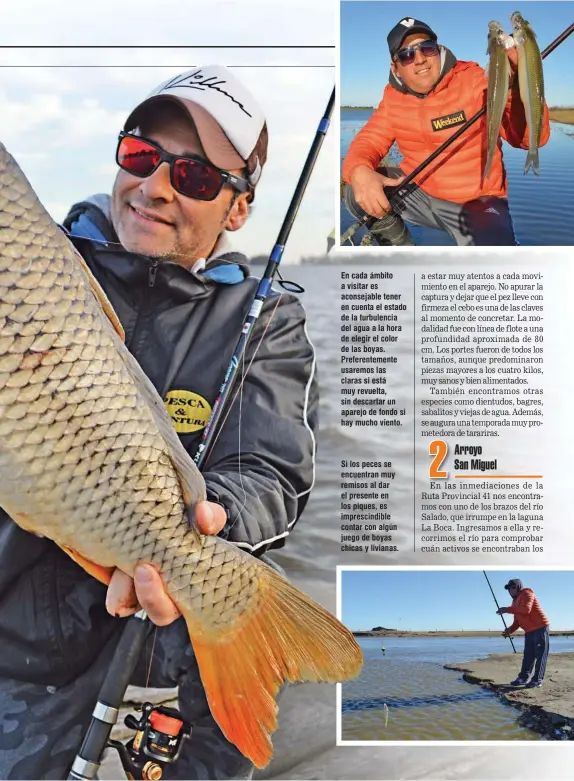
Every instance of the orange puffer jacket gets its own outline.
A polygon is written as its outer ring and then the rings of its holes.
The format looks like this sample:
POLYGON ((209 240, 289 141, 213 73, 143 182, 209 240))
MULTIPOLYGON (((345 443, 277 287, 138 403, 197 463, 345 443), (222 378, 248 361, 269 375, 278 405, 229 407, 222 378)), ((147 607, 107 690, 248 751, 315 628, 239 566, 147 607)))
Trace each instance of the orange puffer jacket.
MULTIPOLYGON (((361 164, 377 169, 395 140, 404 158, 399 165, 406 175, 420 164, 467 120, 485 105, 487 86, 485 71, 477 63, 458 61, 429 94, 423 97, 410 93, 396 80, 386 86, 381 103, 350 145, 343 166, 343 177, 349 184, 354 169, 361 164)), ((501 140, 496 148, 490 175, 483 184, 482 177, 487 155, 486 116, 485 114, 416 178, 417 182, 428 195, 453 202, 462 203, 484 196, 507 196, 507 180, 502 161, 501 140)), ((514 147, 528 149, 528 129, 516 79, 510 92, 499 135, 514 147)), ((550 135, 548 109, 545 103, 543 127, 539 146, 546 144, 550 135)))
POLYGON ((509 628, 509 632, 513 632, 520 628, 525 632, 534 631, 550 624, 548 619, 542 610, 531 588, 522 588, 512 602, 512 606, 507 609, 507 612, 514 615, 514 622, 509 628))

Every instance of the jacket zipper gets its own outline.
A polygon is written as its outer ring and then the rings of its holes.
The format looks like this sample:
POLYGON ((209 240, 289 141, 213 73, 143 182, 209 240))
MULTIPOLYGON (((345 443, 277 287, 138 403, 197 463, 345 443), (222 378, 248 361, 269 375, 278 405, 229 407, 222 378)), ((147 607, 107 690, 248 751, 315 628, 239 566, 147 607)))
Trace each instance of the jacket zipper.
POLYGON ((148 284, 150 288, 154 288, 157 273, 158 265, 159 267, 159 262, 157 259, 153 259, 149 269, 148 278, 148 284))
MULTIPOLYGON (((147 306, 149 299, 149 294, 145 298, 137 315, 135 324, 129 341, 126 345, 130 350, 135 338, 136 338, 142 319, 147 310, 147 306)), ((154 258, 151 261, 148 272, 148 289, 154 288, 157 274, 157 270, 159 265, 159 260, 154 258)))

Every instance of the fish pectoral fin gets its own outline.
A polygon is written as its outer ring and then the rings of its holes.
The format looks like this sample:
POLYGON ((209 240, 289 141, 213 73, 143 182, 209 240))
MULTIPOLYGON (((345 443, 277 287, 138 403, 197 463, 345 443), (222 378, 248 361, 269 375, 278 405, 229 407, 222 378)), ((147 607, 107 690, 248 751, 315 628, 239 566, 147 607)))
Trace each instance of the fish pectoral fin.
POLYGON ((226 738, 260 769, 270 762, 273 753, 271 735, 277 727, 277 707, 275 699, 279 689, 286 681, 341 682, 359 676, 363 662, 362 652, 351 632, 331 614, 261 562, 255 606, 229 622, 219 631, 201 625, 201 614, 187 610, 178 604, 187 624, 211 712, 226 738))
POLYGON ((81 266, 88 278, 90 286, 104 313, 107 317, 116 332, 124 343, 125 341, 125 333, 120 321, 104 291, 89 268, 86 262, 79 252, 74 248, 76 255, 81 266))
POLYGON ((59 545, 59 547, 90 575, 101 582, 105 585, 109 585, 113 573, 115 569, 114 567, 105 567, 94 563, 85 558, 76 551, 65 545, 59 545))

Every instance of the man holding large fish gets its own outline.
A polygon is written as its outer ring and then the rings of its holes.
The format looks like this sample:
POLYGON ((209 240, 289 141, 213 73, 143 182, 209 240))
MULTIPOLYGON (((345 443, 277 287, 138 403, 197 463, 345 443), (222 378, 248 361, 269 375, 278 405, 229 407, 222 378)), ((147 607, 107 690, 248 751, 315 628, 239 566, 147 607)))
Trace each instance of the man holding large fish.
POLYGON ((0 665, 0 778, 64 778, 79 746, 124 622, 120 619, 142 606, 159 629, 133 682, 168 688, 179 684, 180 708, 194 730, 178 762, 165 778, 246 778, 272 758, 270 736, 276 727, 275 695, 286 680, 344 680, 359 673, 362 661, 359 648, 347 629, 258 558, 268 549, 282 546, 305 506, 313 483, 317 405, 314 352, 306 335, 304 311, 294 295, 270 293, 248 349, 241 387, 200 475, 192 460, 258 284, 248 273, 245 257, 229 248, 227 234, 243 227, 267 156, 267 129, 264 114, 249 91, 225 68, 209 65, 168 80, 133 110, 119 136, 116 158, 119 169, 111 196, 97 195, 73 206, 64 223, 68 235, 51 221, 13 159, 0 144, 0 506, 0 665))
MULTIPOLYGON (((348 209, 359 220, 367 214, 382 219, 391 209, 383 187, 397 185, 486 104, 488 115, 471 126, 416 177, 416 189, 404 199, 402 218, 410 223, 447 232, 458 245, 516 245, 507 197, 508 184, 502 158, 500 137, 515 147, 529 150, 526 170, 531 167, 538 173, 538 149, 548 141, 550 132, 547 106, 544 101, 541 58, 531 27, 517 13, 512 15, 514 39, 504 34, 499 22, 490 23, 488 48, 490 59, 487 74, 477 63, 457 60, 453 53, 438 42, 438 36, 426 23, 410 18, 403 18, 387 36, 392 65, 389 80, 378 108, 351 142, 343 164, 343 177, 347 183, 345 201, 348 209), (399 168, 381 167, 381 162, 395 141, 403 158, 399 168)), ((385 243, 385 220, 380 220, 381 240, 385 243)))

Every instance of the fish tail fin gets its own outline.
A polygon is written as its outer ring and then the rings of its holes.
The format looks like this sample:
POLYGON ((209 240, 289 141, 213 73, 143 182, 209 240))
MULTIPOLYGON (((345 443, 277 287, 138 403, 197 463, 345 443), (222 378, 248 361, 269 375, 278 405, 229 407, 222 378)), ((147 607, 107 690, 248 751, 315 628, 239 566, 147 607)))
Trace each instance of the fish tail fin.
POLYGON ((201 625, 201 613, 192 613, 179 605, 187 624, 211 713, 228 740, 259 768, 265 767, 271 759, 273 751, 270 735, 277 727, 277 708, 275 697, 281 685, 287 681, 341 682, 356 677, 362 668, 362 653, 351 632, 332 615, 267 566, 262 564, 259 572, 258 597, 252 610, 246 609, 236 620, 232 619, 218 629, 201 625))
POLYGON ((525 174, 532 168, 535 175, 539 176, 539 159, 538 148, 530 149, 529 148, 525 163, 524 174, 525 174))
POLYGON ((493 155, 492 153, 488 155, 488 156, 484 170, 483 175, 483 182, 487 179, 490 174, 493 159, 493 155))

